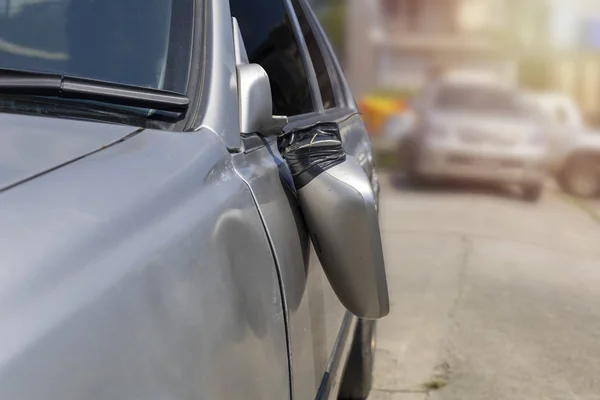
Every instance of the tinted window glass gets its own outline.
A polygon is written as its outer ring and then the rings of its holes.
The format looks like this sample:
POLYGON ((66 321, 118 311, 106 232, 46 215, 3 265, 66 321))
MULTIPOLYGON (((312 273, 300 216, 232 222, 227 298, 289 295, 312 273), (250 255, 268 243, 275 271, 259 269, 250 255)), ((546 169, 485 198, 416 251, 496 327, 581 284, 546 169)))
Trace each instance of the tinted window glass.
POLYGON ((236 17, 240 27, 250 62, 259 64, 265 69, 269 76, 273 98, 273 114, 291 116, 310 112, 314 110, 310 89, 298 44, 285 8, 281 0, 230 0, 232 16, 236 17))
POLYGON ((184 93, 189 69, 190 50, 185 46, 191 42, 193 0, 18 0, 0 0, 0 67, 5 68, 57 73, 141 86, 168 89, 184 93))
POLYGON ((332 108, 336 106, 335 98, 329 74, 321 50, 307 18, 301 6, 297 0, 293 0, 292 2, 300 24, 307 47, 316 73, 321 94, 324 107, 326 109, 332 108))

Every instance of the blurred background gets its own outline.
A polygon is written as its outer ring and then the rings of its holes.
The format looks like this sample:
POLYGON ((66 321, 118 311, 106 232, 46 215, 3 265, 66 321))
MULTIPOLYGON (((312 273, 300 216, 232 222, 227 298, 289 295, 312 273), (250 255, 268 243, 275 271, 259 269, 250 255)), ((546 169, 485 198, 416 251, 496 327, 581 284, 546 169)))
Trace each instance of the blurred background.
POLYGON ((371 137, 382 189, 380 215, 391 300, 391 315, 379 322, 374 384, 370 399, 391 400, 532 400, 600 399, 600 179, 600 0, 312 0, 313 6, 340 59, 371 137))
POLYGON ((558 92, 574 101, 586 122, 591 126, 600 125, 600 1, 594 0, 310 0, 337 52, 367 124, 375 146, 380 150, 391 145, 386 135, 385 126, 390 116, 401 114, 409 109, 410 100, 425 84, 433 71, 440 69, 465 69, 483 71, 499 79, 533 91, 558 92))

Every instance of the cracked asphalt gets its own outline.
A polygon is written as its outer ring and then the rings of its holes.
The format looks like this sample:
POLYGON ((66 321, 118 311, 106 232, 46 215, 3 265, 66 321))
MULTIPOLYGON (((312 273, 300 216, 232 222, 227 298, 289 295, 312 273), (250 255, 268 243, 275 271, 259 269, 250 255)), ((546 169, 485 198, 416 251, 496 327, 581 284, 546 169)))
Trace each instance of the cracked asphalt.
POLYGON ((585 202, 571 199, 553 190, 547 190, 539 204, 526 203, 510 190, 490 187, 440 186, 417 190, 405 183, 401 177, 383 176, 382 180, 381 219, 391 304, 391 314, 379 322, 374 385, 370 400, 454 400, 489 399, 600 400, 600 200, 585 202))

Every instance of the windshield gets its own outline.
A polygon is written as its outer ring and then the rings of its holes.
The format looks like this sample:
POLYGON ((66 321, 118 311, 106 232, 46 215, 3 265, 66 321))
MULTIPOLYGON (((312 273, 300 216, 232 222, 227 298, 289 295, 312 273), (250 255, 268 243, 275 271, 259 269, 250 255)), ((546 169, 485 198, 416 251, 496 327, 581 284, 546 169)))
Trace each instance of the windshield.
POLYGON ((434 101, 436 108, 445 110, 500 114, 519 116, 526 115, 532 111, 518 94, 512 91, 498 87, 479 85, 453 84, 448 84, 441 87, 437 93, 434 101))
POLYGON ((54 73, 185 93, 188 79, 193 18, 192 8, 193 0, 0 0, 0 68, 54 73))

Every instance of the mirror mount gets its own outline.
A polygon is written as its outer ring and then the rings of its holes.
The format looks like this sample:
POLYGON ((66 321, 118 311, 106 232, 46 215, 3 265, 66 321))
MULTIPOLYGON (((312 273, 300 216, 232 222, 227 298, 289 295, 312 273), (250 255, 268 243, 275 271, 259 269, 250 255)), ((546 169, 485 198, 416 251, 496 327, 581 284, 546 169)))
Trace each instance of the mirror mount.
POLYGON ((266 136, 271 135, 278 135, 288 122, 288 118, 284 116, 273 116, 272 105, 272 96, 269 78, 265 70, 259 64, 250 64, 247 54, 239 26, 237 20, 233 17, 234 48, 236 65, 240 130, 240 133, 247 134, 258 132, 266 136))

